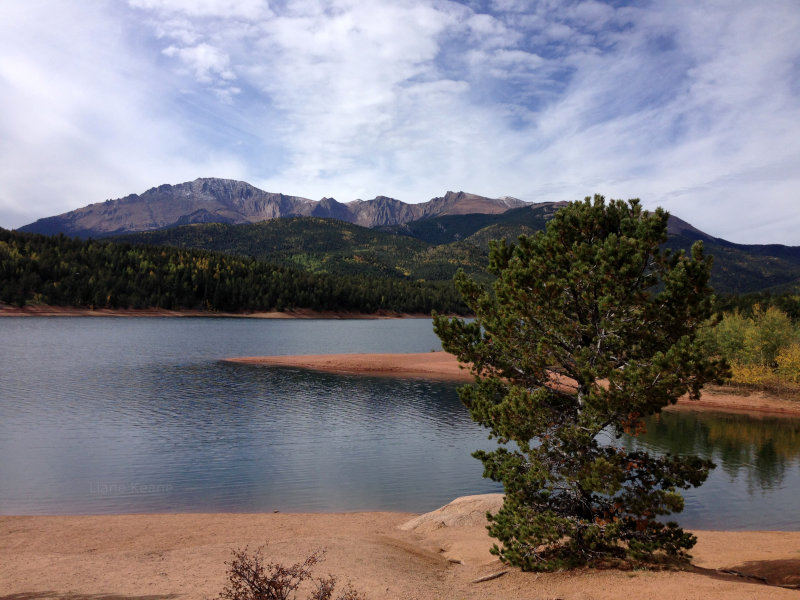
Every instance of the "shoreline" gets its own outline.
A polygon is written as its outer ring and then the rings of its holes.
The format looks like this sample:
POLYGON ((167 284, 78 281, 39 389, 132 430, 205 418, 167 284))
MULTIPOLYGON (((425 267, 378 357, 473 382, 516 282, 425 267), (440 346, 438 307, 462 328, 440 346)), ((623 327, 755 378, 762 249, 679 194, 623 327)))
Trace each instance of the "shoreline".
POLYGON ((264 558, 287 565, 300 562, 316 550, 325 549, 324 562, 313 571, 316 578, 333 574, 343 587, 348 581, 369 599, 463 600, 515 599, 538 600, 545 598, 609 600, 628 596, 657 599, 688 598, 720 600, 739 598, 797 598, 797 590, 775 587, 800 585, 800 532, 745 532, 693 531, 698 538, 691 567, 683 571, 581 569, 545 574, 525 573, 503 565, 488 552, 493 542, 486 532, 486 510, 495 511, 503 498, 498 494, 462 497, 426 515, 389 512, 233 514, 171 514, 41 517, 0 516, 0 597, 28 600, 76 598, 165 598, 190 600, 215 597, 227 582, 225 561, 230 561, 232 549, 248 547, 252 551, 268 542, 264 558), (506 574, 491 580, 477 581, 502 571, 506 574))
MULTIPOLYGON (((224 362, 262 366, 301 368, 340 374, 368 376, 422 378, 445 381, 472 382, 473 378, 468 369, 460 365, 454 356, 442 351, 434 352, 406 354, 345 354, 272 356, 225 358, 224 362)), ((690 400, 686 397, 681 398, 676 405, 667 406, 664 410, 713 411, 747 414, 754 416, 776 416, 800 418, 800 402, 783 398, 756 390, 747 394, 736 393, 722 386, 707 386, 699 400, 690 400)))
POLYGON ((283 311, 221 312, 192 309, 184 309, 174 310, 158 308, 120 308, 116 309, 100 308, 96 309, 45 305, 18 307, 0 304, 0 317, 113 317, 126 318, 149 317, 190 318, 244 318, 267 319, 404 319, 431 318, 429 314, 402 313, 384 310, 373 313, 365 313, 346 311, 317 311, 309 309, 290 309, 283 311))

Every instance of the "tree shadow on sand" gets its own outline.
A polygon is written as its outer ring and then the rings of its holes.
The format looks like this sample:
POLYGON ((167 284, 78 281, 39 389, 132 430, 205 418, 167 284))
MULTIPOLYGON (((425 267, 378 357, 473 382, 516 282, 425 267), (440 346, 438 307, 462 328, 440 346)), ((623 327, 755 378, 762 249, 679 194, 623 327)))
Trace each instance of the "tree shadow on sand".
POLYGON ((716 578, 730 580, 746 581, 754 584, 767 585, 792 589, 800 589, 800 559, 781 559, 777 560, 757 561, 749 561, 735 567, 716 569, 708 569, 694 566, 694 572, 716 578))

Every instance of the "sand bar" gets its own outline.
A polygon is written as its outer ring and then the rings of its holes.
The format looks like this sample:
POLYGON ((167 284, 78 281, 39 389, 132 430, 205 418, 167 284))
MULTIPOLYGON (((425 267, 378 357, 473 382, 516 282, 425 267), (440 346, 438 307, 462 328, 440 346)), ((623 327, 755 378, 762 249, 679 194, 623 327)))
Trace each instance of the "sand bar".
POLYGON ((693 570, 686 572, 582 570, 549 574, 533 574, 511 569, 500 578, 473 584, 476 579, 507 569, 487 552, 492 542, 485 530, 485 511, 498 505, 498 494, 458 499, 444 508, 424 516, 401 513, 302 514, 188 514, 44 517, 0 517, 0 598, 18 600, 135 600, 199 599, 216 597, 226 582, 226 565, 233 547, 258 547, 268 540, 267 559, 290 564, 301 560, 316 549, 326 549, 325 561, 314 572, 319 576, 333 574, 343 582, 348 580, 371 599, 463 600, 506 599, 585 599, 600 600, 624 598, 723 600, 743 598, 762 599, 798 599, 798 591, 765 584, 800 585, 800 532, 695 532, 700 541, 694 550, 693 570))
MULTIPOLYGON (((409 377, 468 382, 474 381, 468 369, 462 367, 452 354, 436 352, 401 354, 342 354, 252 357, 232 358, 225 360, 236 363, 271 366, 294 367, 337 373, 379 376, 409 377)), ((709 385, 704 391, 700 400, 692 401, 686 397, 679 400, 678 404, 667 410, 707 410, 793 417, 800 417, 800 401, 783 398, 763 392, 736 393, 729 388, 709 385)))
POLYGON ((474 380, 468 369, 462 368, 453 355, 441 351, 435 352, 401 354, 397 353, 373 354, 340 354, 248 357, 226 359, 227 362, 271 366, 295 367, 336 373, 378 376, 415 377, 439 380, 451 380, 469 382, 474 380))

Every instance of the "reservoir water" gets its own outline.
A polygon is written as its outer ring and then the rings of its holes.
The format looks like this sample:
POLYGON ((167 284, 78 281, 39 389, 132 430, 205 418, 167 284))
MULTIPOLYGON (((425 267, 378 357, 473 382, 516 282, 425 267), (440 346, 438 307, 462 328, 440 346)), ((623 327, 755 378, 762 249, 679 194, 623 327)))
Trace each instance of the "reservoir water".
MULTIPOLYGON (((271 320, 188 318, 2 318, 0 323, 0 514, 96 514, 150 512, 239 512, 391 510, 422 512, 441 506, 459 495, 500 491, 498 485, 481 477, 481 464, 469 455, 476 449, 494 447, 458 401, 455 384, 415 380, 332 375, 291 368, 271 368, 224 363, 220 359, 236 356, 368 352, 425 352, 441 348, 428 320, 271 320)), ((660 452, 692 453, 711 458, 719 465, 703 487, 685 492, 686 510, 676 517, 683 526, 712 529, 800 529, 800 420, 706 413, 666 413, 650 421, 647 435, 624 442, 660 452)))

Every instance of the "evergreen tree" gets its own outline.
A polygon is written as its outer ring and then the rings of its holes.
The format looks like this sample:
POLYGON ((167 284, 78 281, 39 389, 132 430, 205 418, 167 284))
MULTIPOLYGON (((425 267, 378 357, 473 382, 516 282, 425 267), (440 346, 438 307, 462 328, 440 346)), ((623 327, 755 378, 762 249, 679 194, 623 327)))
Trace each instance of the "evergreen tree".
POLYGON ((515 246, 502 241, 490 243, 490 266, 497 279, 489 289, 460 273, 455 283, 476 318, 471 322, 436 315, 434 327, 446 350, 471 367, 476 383, 458 390, 473 419, 487 427, 500 444, 496 451, 474 453, 484 463, 485 475, 504 484, 506 500, 498 514, 490 518, 489 533, 503 544, 492 549, 503 561, 527 570, 547 570, 623 558, 651 561, 666 555, 684 560, 695 539, 672 522, 664 524, 657 518, 683 509, 683 499, 678 490, 702 484, 714 464, 693 456, 654 456, 645 451, 627 451, 614 443, 625 432, 642 432, 645 418, 687 394, 696 399, 704 382, 717 381, 726 369, 724 363, 707 357, 694 336, 712 312, 712 293, 708 285, 711 259, 703 257, 701 242, 694 245, 690 256, 659 249, 667 237, 667 212, 643 212, 638 201, 609 200, 596 196, 560 209, 544 232, 521 237, 515 246))

